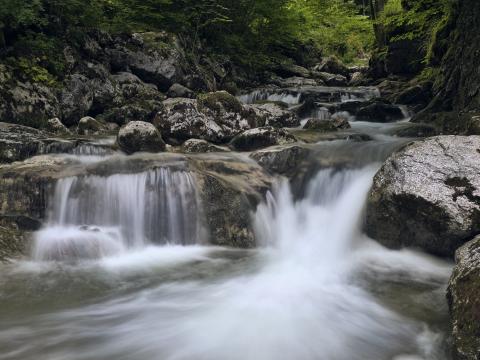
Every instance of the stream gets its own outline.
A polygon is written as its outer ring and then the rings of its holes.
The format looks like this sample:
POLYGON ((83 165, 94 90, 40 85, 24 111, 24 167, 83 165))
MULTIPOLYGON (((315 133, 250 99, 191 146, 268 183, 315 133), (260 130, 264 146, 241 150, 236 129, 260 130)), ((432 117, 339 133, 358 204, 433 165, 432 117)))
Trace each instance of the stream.
MULTIPOLYGON (((338 134, 328 139, 300 129, 293 130, 299 138, 309 139, 308 147, 314 150, 312 176, 298 189, 280 176, 264 201, 251 215, 259 248, 250 250, 240 250, 210 246, 195 181, 188 172, 165 168, 134 174, 119 173, 107 176, 69 177, 57 181, 45 226, 36 234, 30 257, 0 266, 0 359, 45 360, 330 360, 450 360, 448 335, 449 323, 445 292, 453 264, 412 250, 388 250, 361 233, 365 203, 374 176, 385 158, 409 140, 392 136, 392 129, 405 126, 405 121, 387 124, 352 121, 348 134, 367 134, 372 141, 353 141, 338 134), (88 196, 76 197, 76 192, 88 188, 88 196)), ((257 92, 243 97, 244 102, 266 99, 298 104, 300 97, 289 92, 267 95, 257 92)), ((94 162, 122 155, 85 148, 77 153, 63 155, 94 162)), ((372 89, 355 89, 355 98, 376 96, 372 89)), ((341 94, 339 101, 350 101, 351 97, 341 94)))

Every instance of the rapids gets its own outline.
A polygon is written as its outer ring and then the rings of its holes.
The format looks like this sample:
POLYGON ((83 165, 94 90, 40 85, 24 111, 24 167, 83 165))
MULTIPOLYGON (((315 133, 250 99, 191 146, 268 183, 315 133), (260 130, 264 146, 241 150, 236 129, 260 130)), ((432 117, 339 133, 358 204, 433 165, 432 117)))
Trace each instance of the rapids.
MULTIPOLYGON (((2 266, 0 272, 0 359, 45 360, 67 359, 84 360, 292 360, 449 360, 447 307, 444 293, 451 270, 451 264, 411 250, 387 250, 362 234, 364 204, 374 175, 383 159, 404 142, 389 135, 392 124, 376 125, 351 121, 354 132, 369 134, 374 139, 367 143, 339 140, 314 143, 319 158, 350 159, 350 166, 319 166, 301 191, 295 191, 289 182, 281 178, 252 215, 259 248, 254 250, 237 250, 207 246, 208 235, 203 228, 202 208, 193 174, 162 168, 136 174, 117 174, 106 177, 94 176, 64 178, 56 184, 47 224, 36 235, 31 257, 2 266)), ((100 156, 94 150, 90 156, 100 156)))

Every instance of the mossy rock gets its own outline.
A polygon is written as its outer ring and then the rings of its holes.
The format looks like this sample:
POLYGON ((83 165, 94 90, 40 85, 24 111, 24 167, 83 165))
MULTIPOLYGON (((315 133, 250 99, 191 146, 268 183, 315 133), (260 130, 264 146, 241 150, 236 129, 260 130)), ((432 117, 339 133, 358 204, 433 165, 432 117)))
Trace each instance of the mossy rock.
POLYGON ((213 111, 218 113, 223 111, 238 113, 242 112, 243 108, 242 104, 237 98, 225 91, 218 91, 199 95, 197 99, 199 108, 207 108, 213 111))

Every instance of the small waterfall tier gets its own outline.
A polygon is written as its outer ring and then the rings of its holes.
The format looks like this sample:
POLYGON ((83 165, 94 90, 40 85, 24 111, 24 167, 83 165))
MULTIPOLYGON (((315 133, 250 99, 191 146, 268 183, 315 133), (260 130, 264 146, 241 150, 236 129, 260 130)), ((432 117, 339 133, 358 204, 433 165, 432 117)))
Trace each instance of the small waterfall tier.
POLYGON ((137 174, 117 174, 105 177, 99 176, 85 176, 64 178, 57 182, 54 193, 47 227, 37 233, 34 242, 33 257, 37 260, 69 260, 73 258, 97 258, 114 254, 133 248, 141 248, 147 245, 160 244, 191 245, 201 243, 203 239, 200 217, 200 203, 194 175, 185 171, 174 171, 168 168, 161 168, 137 174))

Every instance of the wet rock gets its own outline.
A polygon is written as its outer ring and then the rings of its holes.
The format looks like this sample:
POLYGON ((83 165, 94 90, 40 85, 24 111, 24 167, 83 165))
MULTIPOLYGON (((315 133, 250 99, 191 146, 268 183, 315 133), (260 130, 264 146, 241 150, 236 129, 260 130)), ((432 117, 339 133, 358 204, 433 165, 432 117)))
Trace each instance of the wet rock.
POLYGON ((247 109, 253 109, 258 119, 261 119, 257 122, 265 126, 271 126, 279 128, 284 127, 296 127, 300 126, 300 121, 298 117, 294 112, 290 111, 284 106, 278 103, 268 103, 249 105, 246 106, 247 109))
POLYGON ((407 105, 415 105, 419 104, 425 106, 429 103, 432 97, 432 88, 433 84, 428 81, 427 82, 423 82, 409 87, 404 90, 397 95, 394 101, 395 103, 407 105))
POLYGON ((131 154, 137 152, 160 152, 165 150, 166 146, 159 131, 150 123, 138 121, 133 121, 122 127, 119 132, 117 138, 117 143, 122 150, 128 154, 131 154))
POLYGON ((274 82, 278 86, 287 88, 290 87, 294 87, 313 86, 322 85, 318 81, 314 79, 295 76, 296 77, 291 77, 284 79, 278 79, 278 80, 274 82))
POLYGON ((102 114, 99 118, 109 123, 113 123, 119 126, 126 124, 131 121, 139 121, 152 122, 158 113, 164 109, 162 101, 152 100, 139 100, 137 101, 133 101, 122 106, 111 109, 102 114))
POLYGON ((167 93, 167 96, 171 98, 179 97, 182 98, 195 98, 195 93, 186 87, 177 83, 174 83, 169 89, 167 93))
POLYGON ((245 108, 235 97, 224 91, 200 95, 196 100, 183 98, 174 98, 163 101, 164 109, 157 114, 154 123, 161 132, 164 139, 168 142, 174 144, 178 144, 192 138, 201 139, 216 143, 223 143, 227 142, 239 133, 257 125, 257 117, 253 110, 245 108))
POLYGON ((204 140, 196 139, 189 139, 183 143, 182 147, 182 151, 186 153, 199 153, 222 152, 226 152, 230 151, 228 148, 215 145, 208 142, 204 140))
POLYGON ((69 134, 70 132, 62 123, 59 118, 52 118, 46 121, 46 130, 51 133, 58 134, 69 134))
POLYGON ((403 126, 394 130, 392 133, 392 135, 400 137, 408 137, 415 138, 426 137, 430 137, 438 135, 438 130, 434 127, 430 125, 426 124, 420 124, 408 123, 403 126))
POLYGON ((348 78, 344 76, 339 74, 334 74, 323 72, 316 72, 317 76, 328 86, 347 86, 348 82, 348 78))
POLYGON ((317 72, 321 72, 333 74, 338 74, 348 78, 350 72, 347 66, 346 66, 337 58, 333 56, 329 56, 331 57, 324 58, 321 63, 316 65, 313 69, 317 72))
POLYGON ((8 163, 22 160, 41 153, 45 145, 44 140, 47 136, 45 133, 39 130, 19 125, 3 123, 0 123, 0 163, 8 163))
POLYGON ((0 216, 0 262, 4 262, 18 257, 22 255, 26 252, 28 240, 28 236, 22 231, 12 218, 0 216))
POLYGON ((300 165, 311 153, 310 149, 295 145, 293 146, 271 149, 265 149, 254 152, 249 156, 253 159, 269 172, 274 174, 278 174, 286 176, 291 176, 296 173, 300 165))
POLYGON ((358 120, 363 121, 380 122, 384 123, 397 121, 403 119, 404 115, 400 107, 392 104, 385 101, 379 100, 381 101, 373 101, 369 102, 365 105, 363 105, 354 113, 358 120))
POLYGON ((103 123, 90 116, 88 116, 80 119, 80 120, 77 127, 77 133, 80 135, 91 135, 98 134, 102 132, 107 131, 107 126, 103 123))
POLYGON ((480 358, 480 249, 480 235, 457 250, 455 258, 456 265, 449 283, 447 296, 453 325, 452 330, 455 358, 465 360, 476 360, 480 358))
POLYGON ((278 68, 274 70, 276 74, 277 74, 282 77, 287 78, 291 77, 308 78, 310 77, 310 71, 307 69, 301 66, 292 64, 283 64, 278 67, 278 68))
POLYGON ((231 147, 240 151, 248 151, 276 145, 284 145, 296 142, 296 138, 285 130, 283 129, 278 129, 271 127, 261 127, 246 131, 236 136, 230 143, 231 147))
POLYGON ((480 232, 480 146, 480 136, 439 136, 422 141, 414 142, 390 157, 385 163, 375 177, 373 186, 368 199, 366 229, 368 235, 389 247, 398 248, 405 246, 417 247, 441 256, 452 256, 458 247, 480 232))
POLYGON ((303 129, 310 130, 314 130, 322 132, 326 132, 335 131, 342 129, 347 129, 351 128, 350 123, 349 125, 348 119, 343 116, 337 114, 330 119, 324 120, 316 118, 309 119, 305 125, 303 129))

